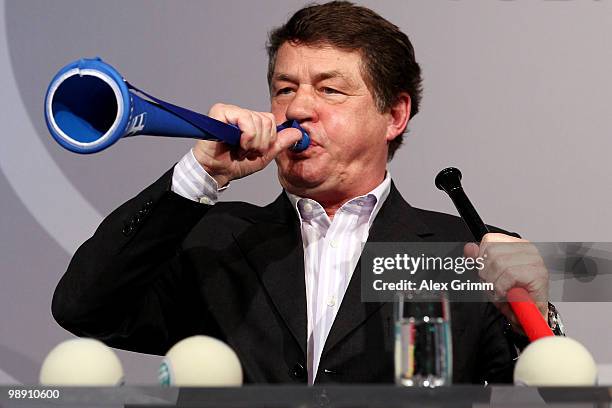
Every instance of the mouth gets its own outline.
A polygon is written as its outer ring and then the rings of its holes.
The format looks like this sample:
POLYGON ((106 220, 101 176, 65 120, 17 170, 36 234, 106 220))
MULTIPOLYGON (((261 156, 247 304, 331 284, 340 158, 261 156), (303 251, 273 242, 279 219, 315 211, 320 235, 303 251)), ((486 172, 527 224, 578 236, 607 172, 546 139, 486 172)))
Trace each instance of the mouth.
POLYGON ((314 142, 311 138, 310 144, 305 150, 298 152, 291 150, 287 151, 290 159, 295 160, 300 160, 307 159, 316 155, 321 148, 320 144, 314 142))
POLYGON ((301 152, 297 152, 290 149, 288 150, 289 156, 293 159, 302 159, 310 157, 315 151, 322 147, 317 141, 318 135, 315 134, 316 132, 306 124, 300 124, 300 126, 310 137, 310 142, 307 148, 301 152))
POLYGON ((310 144, 308 148, 306 150, 310 149, 312 147, 322 146, 317 142, 318 137, 313 130, 307 127, 303 127, 303 128, 307 133, 310 137, 310 144))

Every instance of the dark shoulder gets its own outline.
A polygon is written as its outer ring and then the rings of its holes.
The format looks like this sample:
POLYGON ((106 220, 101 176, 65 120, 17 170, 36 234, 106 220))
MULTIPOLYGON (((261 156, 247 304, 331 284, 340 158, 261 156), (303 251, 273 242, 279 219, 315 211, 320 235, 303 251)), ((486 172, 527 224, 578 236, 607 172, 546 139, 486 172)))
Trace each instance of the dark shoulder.
MULTIPOLYGON (((474 239, 462 218, 458 216, 430 210, 413 207, 413 208, 420 219, 426 224, 435 235, 447 237, 449 240, 460 241, 469 241, 474 239)), ((519 237, 517 233, 509 231, 505 229, 490 225, 487 226, 491 232, 501 233, 514 236, 519 237)))

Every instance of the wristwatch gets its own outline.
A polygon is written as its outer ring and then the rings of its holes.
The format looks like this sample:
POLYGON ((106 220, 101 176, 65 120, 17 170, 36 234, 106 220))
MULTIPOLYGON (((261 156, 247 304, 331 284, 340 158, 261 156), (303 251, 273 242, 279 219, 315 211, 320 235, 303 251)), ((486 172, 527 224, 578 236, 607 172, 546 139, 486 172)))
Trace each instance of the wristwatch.
MULTIPOLYGON (((506 319, 504 317, 504 334, 511 344, 514 344, 517 353, 516 357, 530 344, 530 340, 526 335, 517 333, 513 328, 511 323, 506 319)), ((566 336, 564 326, 560 316, 557 311, 556 307, 550 302, 548 304, 548 324, 555 336, 566 336)))
POLYGON ((552 303, 548 302, 548 324, 552 331, 555 336, 566 336, 564 325, 555 307, 552 303))

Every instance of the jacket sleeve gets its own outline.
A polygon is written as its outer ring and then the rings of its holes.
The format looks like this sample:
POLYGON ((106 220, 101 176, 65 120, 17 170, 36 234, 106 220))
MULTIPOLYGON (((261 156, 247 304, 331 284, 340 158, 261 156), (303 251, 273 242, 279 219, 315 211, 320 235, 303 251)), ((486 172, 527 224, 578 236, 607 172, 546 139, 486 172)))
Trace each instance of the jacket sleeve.
POLYGON ((170 191, 172 175, 171 169, 153 184, 110 214, 100 225, 93 236, 78 249, 57 286, 52 301, 52 313, 57 322, 66 329, 79 336, 96 338, 113 347, 154 354, 163 354, 177 341, 193 333, 200 314, 197 302, 195 278, 183 264, 181 256, 181 243, 188 233, 206 213, 210 207, 184 198, 170 191))

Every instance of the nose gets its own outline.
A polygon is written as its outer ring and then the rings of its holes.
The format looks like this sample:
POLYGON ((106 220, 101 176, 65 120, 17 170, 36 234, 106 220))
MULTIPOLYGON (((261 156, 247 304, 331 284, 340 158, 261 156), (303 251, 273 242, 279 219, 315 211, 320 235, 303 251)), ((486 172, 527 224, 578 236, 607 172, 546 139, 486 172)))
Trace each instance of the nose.
POLYGON ((286 116, 287 120, 296 120, 300 123, 307 122, 305 121, 316 122, 318 119, 315 97, 311 86, 307 86, 301 85, 297 90, 293 98, 287 107, 286 112, 286 116))

